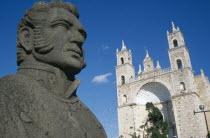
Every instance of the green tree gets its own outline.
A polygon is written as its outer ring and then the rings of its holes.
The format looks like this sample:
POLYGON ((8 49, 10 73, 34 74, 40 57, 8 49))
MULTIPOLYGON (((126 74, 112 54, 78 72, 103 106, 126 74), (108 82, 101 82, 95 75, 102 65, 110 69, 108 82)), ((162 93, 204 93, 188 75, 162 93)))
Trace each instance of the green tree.
MULTIPOLYGON (((146 105, 146 109, 148 112, 148 116, 144 125, 140 126, 140 129, 136 130, 143 133, 143 138, 166 138, 168 137, 169 129, 168 124, 167 122, 163 120, 163 117, 160 110, 156 107, 155 107, 153 103, 149 102, 146 105)), ((134 133, 129 135, 133 138, 140 138, 140 135, 136 135, 138 134, 135 132, 134 133)), ((120 136, 120 138, 123 138, 123 136, 120 136)))
POLYGON ((167 138, 167 136, 169 132, 169 128, 167 122, 163 120, 163 117, 160 110, 156 107, 155 107, 153 103, 148 102, 146 105, 146 109, 148 112, 148 117, 144 125, 140 126, 140 130, 141 129, 143 133, 143 137, 146 138, 167 138))

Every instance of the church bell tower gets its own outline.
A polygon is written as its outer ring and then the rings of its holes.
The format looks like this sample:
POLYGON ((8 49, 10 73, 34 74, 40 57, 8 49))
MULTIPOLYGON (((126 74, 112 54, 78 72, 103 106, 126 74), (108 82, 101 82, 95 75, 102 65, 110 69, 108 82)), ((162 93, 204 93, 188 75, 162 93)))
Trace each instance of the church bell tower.
POLYGON ((184 41, 184 37, 181 31, 180 30, 178 26, 177 29, 172 21, 172 32, 169 33, 167 30, 167 35, 169 47, 169 50, 168 50, 170 61, 172 71, 184 68, 191 68, 192 70, 192 67, 190 59, 189 52, 186 46, 184 41))
POLYGON ((124 84, 128 83, 130 78, 135 77, 134 65, 133 67, 132 62, 132 55, 131 50, 129 50, 127 49, 125 43, 124 45, 124 41, 122 41, 122 47, 121 51, 118 51, 118 48, 116 53, 117 57, 117 63, 116 72, 117 82, 117 86, 120 86, 124 84))

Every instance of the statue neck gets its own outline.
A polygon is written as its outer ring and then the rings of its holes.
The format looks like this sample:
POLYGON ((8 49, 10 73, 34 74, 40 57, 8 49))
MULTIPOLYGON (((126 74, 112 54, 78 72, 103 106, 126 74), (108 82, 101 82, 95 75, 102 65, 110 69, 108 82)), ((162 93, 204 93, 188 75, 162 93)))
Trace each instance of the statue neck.
POLYGON ((75 76, 70 74, 67 74, 62 70, 56 67, 46 63, 42 62, 39 61, 34 58, 32 54, 30 55, 28 55, 28 56, 22 64, 21 62, 21 66, 20 64, 19 69, 22 68, 26 67, 25 66, 29 67, 27 66, 33 66, 33 68, 42 68, 44 70, 49 71, 47 70, 51 71, 54 70, 55 72, 59 72, 59 75, 60 73, 62 79, 72 81, 75 79, 75 76))
MULTIPOLYGON (((19 67, 17 73, 17 74, 21 74, 27 76, 36 81, 45 88, 56 95, 60 97, 70 97, 70 95, 68 96, 66 96, 66 92, 68 88, 72 86, 72 84, 74 84, 75 89, 74 89, 72 93, 75 91, 76 93, 76 89, 79 83, 71 83, 75 80, 74 76, 67 77, 67 76, 63 71, 56 67, 38 61, 28 62, 24 61, 19 67), (76 85, 77 85, 76 88, 75 85, 76 85)), ((70 93, 71 95, 71 92, 70 93)))

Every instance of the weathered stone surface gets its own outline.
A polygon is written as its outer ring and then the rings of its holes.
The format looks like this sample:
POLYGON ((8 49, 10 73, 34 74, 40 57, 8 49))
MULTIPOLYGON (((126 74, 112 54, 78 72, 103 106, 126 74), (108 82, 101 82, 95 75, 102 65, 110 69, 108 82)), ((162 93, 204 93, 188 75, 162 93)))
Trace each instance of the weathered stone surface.
POLYGON ((38 2, 30 9, 26 11, 25 15, 18 25, 17 58, 18 69, 17 74, 8 75, 0 79, 0 138, 55 138, 105 138, 106 134, 102 126, 93 114, 79 99, 76 94, 76 90, 80 82, 81 81, 73 77, 77 74, 85 67, 84 54, 84 50, 82 46, 86 38, 86 32, 78 20, 79 15, 75 6, 70 3, 66 3, 61 1, 51 1, 50 3, 44 2, 38 2))

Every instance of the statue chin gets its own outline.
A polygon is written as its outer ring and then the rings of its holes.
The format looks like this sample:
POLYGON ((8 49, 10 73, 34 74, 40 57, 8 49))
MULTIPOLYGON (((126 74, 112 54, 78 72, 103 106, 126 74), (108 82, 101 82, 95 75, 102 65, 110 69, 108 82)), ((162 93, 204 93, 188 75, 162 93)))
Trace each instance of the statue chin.
POLYGON ((76 75, 81 72, 82 69, 74 68, 65 68, 61 70, 68 76, 68 77, 76 75))
POLYGON ((81 64, 80 66, 74 66, 64 67, 63 70, 65 74, 70 75, 76 75, 81 72, 82 69, 85 68, 86 64, 85 66, 81 64))
POLYGON ((82 69, 86 67, 86 62, 82 59, 84 58, 79 59, 71 58, 66 58, 65 56, 61 56, 55 57, 53 55, 52 57, 50 53, 46 55, 42 55, 38 53, 33 52, 35 53, 33 53, 34 62, 39 62, 50 65, 59 69, 63 71, 67 76, 71 75, 75 75, 81 72, 82 69))

